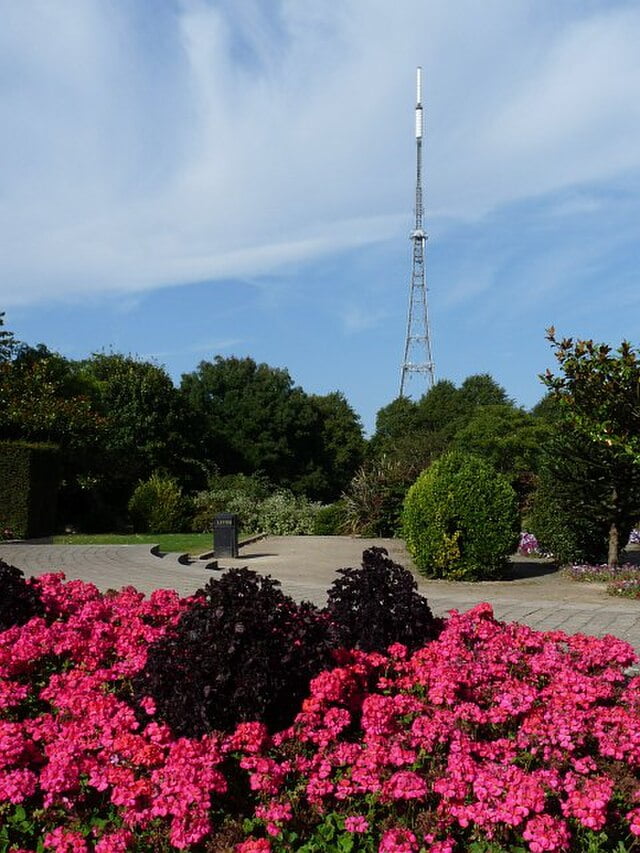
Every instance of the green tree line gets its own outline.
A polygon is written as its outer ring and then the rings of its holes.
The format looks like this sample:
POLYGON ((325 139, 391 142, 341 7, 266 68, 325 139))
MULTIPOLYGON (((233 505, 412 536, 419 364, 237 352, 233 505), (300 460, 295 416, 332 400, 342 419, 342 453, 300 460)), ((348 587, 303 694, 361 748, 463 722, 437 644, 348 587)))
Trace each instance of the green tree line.
POLYGON ((95 531, 124 525, 127 503, 136 485, 156 472, 175 478, 189 494, 205 487, 212 476, 239 473, 261 475, 274 485, 325 503, 339 497, 364 459, 365 443, 361 421, 341 392, 313 396, 294 384, 287 370, 256 363, 253 359, 232 357, 203 361, 176 386, 163 366, 121 353, 97 353, 83 360, 68 359, 40 344, 33 346, 18 341, 5 327, 0 314, 0 439, 54 442, 60 447, 63 463, 63 480, 59 498, 59 516, 63 522, 95 531))
POLYGON ((450 450, 479 456, 508 480, 517 494, 522 524, 563 562, 577 559, 617 563, 630 531, 640 518, 640 357, 627 341, 617 349, 587 340, 558 339, 551 328, 547 336, 559 369, 541 375, 542 400, 529 411, 519 406, 489 374, 471 375, 458 385, 442 379, 417 400, 401 396, 379 410, 373 435, 366 441, 360 419, 341 392, 313 395, 295 385, 288 371, 246 358, 216 356, 183 375, 177 386, 162 365, 121 353, 97 353, 80 360, 66 358, 44 346, 19 342, 5 326, 0 313, 0 440, 46 441, 60 446, 63 465, 59 520, 94 533, 126 524, 128 503, 136 486, 155 474, 173 478, 186 495, 195 495, 226 476, 224 490, 240 484, 247 500, 257 488, 263 500, 270 487, 333 506, 325 519, 327 530, 386 537, 399 534, 402 505, 407 492, 420 473, 450 450))

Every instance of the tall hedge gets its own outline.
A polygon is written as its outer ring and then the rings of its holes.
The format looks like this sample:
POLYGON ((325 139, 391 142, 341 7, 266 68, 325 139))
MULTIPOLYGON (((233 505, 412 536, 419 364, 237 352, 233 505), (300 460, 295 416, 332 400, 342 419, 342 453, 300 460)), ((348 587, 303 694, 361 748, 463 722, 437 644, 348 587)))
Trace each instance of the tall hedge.
POLYGON ((441 457, 422 473, 408 491, 403 508, 403 531, 407 547, 420 571, 430 577, 464 580, 480 580, 500 577, 507 567, 507 557, 517 548, 519 525, 516 494, 507 479, 481 458, 459 451, 452 451, 441 457))
POLYGON ((55 445, 20 442, 0 442, 0 526, 11 531, 16 538, 31 538, 47 536, 54 532, 57 494, 60 478, 60 462, 58 449, 55 445))

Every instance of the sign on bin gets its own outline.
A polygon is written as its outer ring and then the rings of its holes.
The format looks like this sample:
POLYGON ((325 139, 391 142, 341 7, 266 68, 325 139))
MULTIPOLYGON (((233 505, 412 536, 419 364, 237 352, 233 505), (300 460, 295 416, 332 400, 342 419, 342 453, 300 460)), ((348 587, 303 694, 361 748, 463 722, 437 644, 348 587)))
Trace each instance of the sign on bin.
POLYGON ((233 513, 219 513, 214 516, 213 528, 214 546, 214 555, 216 558, 223 557, 238 557, 238 515, 233 513))

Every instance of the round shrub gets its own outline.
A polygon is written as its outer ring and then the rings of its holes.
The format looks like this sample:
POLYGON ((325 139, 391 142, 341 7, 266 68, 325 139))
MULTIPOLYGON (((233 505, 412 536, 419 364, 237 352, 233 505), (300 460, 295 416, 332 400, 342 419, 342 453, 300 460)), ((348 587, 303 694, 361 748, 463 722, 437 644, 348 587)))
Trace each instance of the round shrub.
POLYGON ((519 523, 516 494, 507 479, 481 458, 457 450, 444 455, 422 473, 408 491, 403 507, 403 530, 407 547, 420 571, 430 577, 463 580, 480 580, 500 577, 507 566, 507 557, 516 550, 519 538, 519 523))
POLYGON ((230 570, 200 591, 191 607, 182 614, 175 630, 151 646, 144 670, 134 679, 134 692, 139 704, 147 695, 154 700, 159 717, 167 722, 176 735, 195 737, 216 729, 229 730, 243 721, 262 721, 274 732, 292 723, 307 692, 310 679, 332 662, 327 617, 310 603, 297 604, 279 589, 279 582, 243 568, 230 570))
POLYGON ((412 573, 391 560, 385 548, 373 547, 363 552, 361 568, 343 568, 338 570, 339 577, 334 581, 328 592, 327 612, 330 617, 337 643, 347 648, 357 648, 367 652, 385 652, 392 643, 403 643, 413 652, 438 636, 444 623, 433 616, 426 599, 417 592, 417 585, 412 573))
POLYGON ((0 560, 0 631, 4 631, 16 625, 22 625, 37 615, 43 615, 44 608, 39 596, 33 587, 25 581, 23 572, 19 569, 0 560))
POLYGON ((136 532, 147 532, 155 534, 175 532, 181 530, 185 526, 186 504, 181 488, 175 479, 155 473, 147 481, 139 483, 129 501, 128 508, 136 532))

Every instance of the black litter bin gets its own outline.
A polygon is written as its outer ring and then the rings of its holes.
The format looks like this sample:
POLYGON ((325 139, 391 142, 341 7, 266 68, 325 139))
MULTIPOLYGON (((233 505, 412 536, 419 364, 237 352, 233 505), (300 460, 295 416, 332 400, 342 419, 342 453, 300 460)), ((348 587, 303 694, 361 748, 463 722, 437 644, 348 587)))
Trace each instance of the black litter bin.
POLYGON ((214 516, 213 528, 214 540, 214 555, 216 558, 223 557, 232 557, 234 558, 238 556, 238 515, 233 513, 219 513, 214 516))

